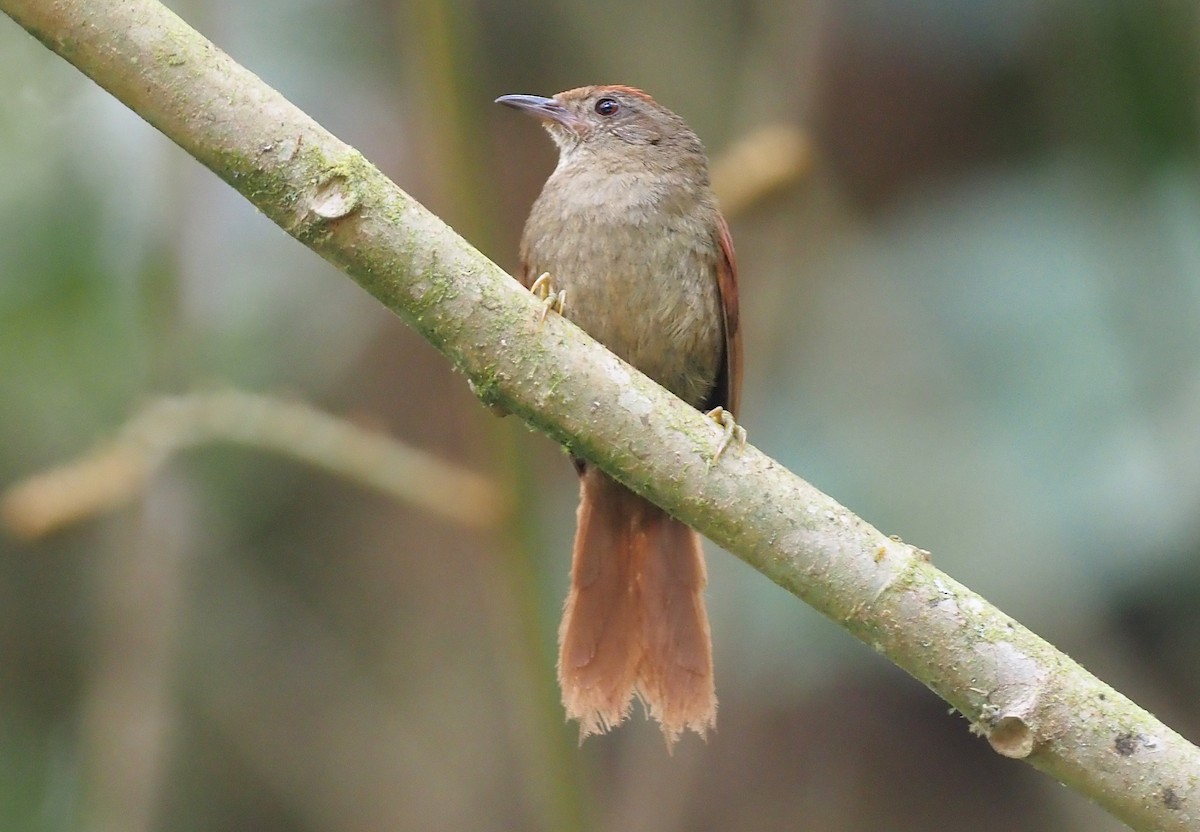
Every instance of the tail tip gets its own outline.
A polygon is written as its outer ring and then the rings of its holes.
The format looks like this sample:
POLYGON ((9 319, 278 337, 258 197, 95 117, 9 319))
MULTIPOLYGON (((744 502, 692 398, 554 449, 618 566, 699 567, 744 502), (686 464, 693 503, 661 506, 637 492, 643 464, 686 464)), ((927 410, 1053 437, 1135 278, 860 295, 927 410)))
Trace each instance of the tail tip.
POLYGON ((665 703, 648 697, 639 689, 630 693, 623 703, 607 702, 582 702, 580 697, 563 697, 567 721, 577 721, 579 726, 579 742, 580 746, 590 736, 604 734, 617 727, 628 718, 632 709, 634 696, 641 701, 647 715, 658 723, 669 752, 673 753, 674 747, 689 730, 694 733, 702 740, 707 742, 709 733, 716 731, 716 698, 712 697, 683 704, 677 703, 665 703))

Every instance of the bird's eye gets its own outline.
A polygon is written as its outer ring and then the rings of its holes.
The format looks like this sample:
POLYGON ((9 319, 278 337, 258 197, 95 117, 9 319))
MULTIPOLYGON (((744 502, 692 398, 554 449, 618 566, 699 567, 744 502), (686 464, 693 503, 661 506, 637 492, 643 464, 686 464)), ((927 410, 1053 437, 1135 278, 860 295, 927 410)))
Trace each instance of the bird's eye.
POLYGON ((615 99, 609 98, 601 98, 596 103, 594 107, 595 112, 601 116, 608 117, 615 115, 619 111, 620 107, 619 103, 615 99))

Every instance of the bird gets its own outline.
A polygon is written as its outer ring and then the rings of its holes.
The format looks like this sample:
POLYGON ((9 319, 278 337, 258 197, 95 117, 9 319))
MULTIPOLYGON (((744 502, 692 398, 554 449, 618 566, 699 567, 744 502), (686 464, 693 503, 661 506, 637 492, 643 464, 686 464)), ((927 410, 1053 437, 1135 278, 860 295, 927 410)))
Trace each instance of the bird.
MULTIPOLYGON (((542 316, 555 309, 621 358, 726 428, 713 457, 718 458, 732 440, 745 441, 745 432, 733 419, 739 408, 742 356, 735 254, 729 229, 712 193, 704 145, 683 119, 638 88, 622 85, 591 85, 547 96, 506 94, 495 101, 538 118, 558 149, 558 163, 532 207, 521 238, 518 278, 545 301, 542 316)), ((710 629, 704 599, 707 575, 699 534, 582 458, 574 458, 581 492, 568 593, 559 630, 557 673, 567 719, 579 721, 580 741, 623 723, 637 698, 660 726, 669 748, 689 729, 704 738, 715 727, 717 710, 710 629)))

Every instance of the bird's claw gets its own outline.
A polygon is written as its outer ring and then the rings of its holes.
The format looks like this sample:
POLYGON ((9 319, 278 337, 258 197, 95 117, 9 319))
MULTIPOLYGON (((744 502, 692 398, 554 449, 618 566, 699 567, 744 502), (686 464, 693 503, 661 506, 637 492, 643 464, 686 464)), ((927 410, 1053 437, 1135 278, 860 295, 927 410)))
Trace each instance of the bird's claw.
POLYGON ((539 324, 543 323, 551 309, 561 315, 564 314, 566 290, 554 290, 551 275, 547 272, 543 272, 530 286, 528 290, 542 301, 542 308, 539 319, 539 324))
POLYGON ((743 450, 747 442, 747 434, 745 429, 736 423, 732 414, 723 407, 719 406, 705 414, 724 429, 724 433, 710 461, 710 465, 716 463, 731 443, 736 443, 739 451, 743 450))

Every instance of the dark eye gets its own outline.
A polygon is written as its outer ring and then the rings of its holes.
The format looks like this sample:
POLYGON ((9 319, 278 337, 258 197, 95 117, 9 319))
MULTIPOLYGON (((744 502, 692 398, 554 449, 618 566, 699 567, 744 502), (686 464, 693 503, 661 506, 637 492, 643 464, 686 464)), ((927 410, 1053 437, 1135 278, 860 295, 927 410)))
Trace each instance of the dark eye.
POLYGON ((596 103, 594 107, 595 112, 601 116, 608 117, 615 115, 619 111, 620 107, 619 103, 615 99, 609 98, 601 98, 596 103))

